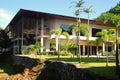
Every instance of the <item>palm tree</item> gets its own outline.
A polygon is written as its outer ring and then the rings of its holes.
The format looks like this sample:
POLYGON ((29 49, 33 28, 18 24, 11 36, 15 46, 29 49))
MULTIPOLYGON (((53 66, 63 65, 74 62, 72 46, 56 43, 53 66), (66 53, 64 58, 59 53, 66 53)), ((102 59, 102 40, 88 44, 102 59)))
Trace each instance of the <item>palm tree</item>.
POLYGON ((109 29, 108 36, 109 36, 109 40, 112 44, 112 51, 115 51, 115 47, 113 46, 115 46, 116 38, 116 33, 115 29, 109 29), (114 47, 114 48, 113 49, 113 47, 114 47))
MULTIPOLYGON (((90 13, 92 13, 93 12, 91 8, 93 6, 89 6, 91 7, 85 9, 84 12, 88 14, 88 27, 87 31, 88 29, 88 35, 89 33, 89 27, 90 17, 90 13)), ((87 44, 88 42, 87 48, 87 53, 89 58, 89 34, 87 37, 87 44)))
POLYGON ((94 40, 89 41, 89 45, 90 44, 96 45, 97 49, 96 47, 97 53, 97 57, 99 55, 98 48, 98 46, 102 45, 103 41, 100 37, 96 37, 98 38, 94 41, 94 40))
POLYGON ((54 35, 56 39, 56 51, 58 51, 58 61, 60 57, 60 53, 59 55, 60 51, 60 46, 58 45, 60 45, 59 41, 60 43, 59 37, 60 39, 60 35, 64 35, 66 38, 68 43, 69 41, 69 34, 66 32, 62 32, 62 30, 63 29, 59 28, 55 30, 51 30, 50 32, 50 36, 51 38, 53 34, 54 35))
POLYGON ((41 47, 42 49, 43 47, 40 42, 37 41, 32 47, 31 50, 35 52, 35 54, 38 54, 41 47))
POLYGON ((108 50, 107 46, 108 48, 108 43, 111 42, 115 43, 114 42, 116 37, 115 36, 115 30, 113 29, 108 29, 110 30, 105 29, 101 32, 99 32, 95 35, 100 36, 101 34, 101 39, 103 40, 103 44, 105 44, 105 49, 106 51, 103 50, 103 53, 107 52, 106 53, 106 58, 107 56, 106 61, 106 66, 108 66, 108 50))
POLYGON ((108 23, 115 27, 116 31, 116 72, 118 72, 119 66, 119 60, 118 55, 119 57, 118 52, 118 28, 120 28, 120 16, 118 15, 116 15, 112 13, 104 13, 102 17, 100 18, 99 16, 97 19, 104 22, 104 23, 108 23))
MULTIPOLYGON (((79 23, 80 25, 80 17, 79 17, 81 12, 83 11, 83 4, 86 3, 82 0, 80 0, 77 2, 74 1, 71 3, 75 5, 72 5, 76 8, 75 11, 75 13, 74 13, 77 18, 77 26, 80 27, 79 23)), ((80 41, 79 43, 80 39, 80 29, 78 28, 77 40, 78 48, 78 54, 79 64, 80 62, 80 53, 81 55, 80 50, 80 41)))
POLYGON ((73 29, 77 36, 77 39, 78 51, 77 57, 79 58, 79 64, 80 62, 80 53, 81 55, 80 50, 80 28, 81 24, 80 19, 77 21, 77 25, 75 24, 70 25, 69 27, 72 31, 73 29))

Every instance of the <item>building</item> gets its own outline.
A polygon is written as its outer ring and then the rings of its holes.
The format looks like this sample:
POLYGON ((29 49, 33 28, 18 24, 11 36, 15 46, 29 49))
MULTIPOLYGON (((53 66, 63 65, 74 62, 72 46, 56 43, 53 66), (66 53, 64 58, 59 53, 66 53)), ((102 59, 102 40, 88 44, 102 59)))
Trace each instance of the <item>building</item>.
MULTIPOLYGON (((59 28, 60 27, 64 30, 66 30, 69 26, 71 24, 75 24, 76 22, 76 18, 74 17, 60 15, 47 13, 42 12, 32 11, 28 10, 20 9, 13 19, 12 20, 5 29, 8 34, 12 40, 13 45, 11 45, 12 49, 13 49, 13 53, 21 53, 21 48, 25 46, 28 46, 35 43, 36 40, 39 40, 44 47, 45 45, 45 51, 50 51, 50 45, 54 43, 55 43, 55 41, 50 39, 49 36, 49 34, 50 30, 59 28)), ((96 21, 94 20, 90 20, 89 35, 89 40, 94 40, 96 39, 95 34, 103 29, 108 29, 112 28, 112 27, 106 24, 104 24, 101 22, 96 21)), ((87 53, 87 44, 86 37, 84 36, 80 36, 80 42, 82 55, 86 55, 87 53)), ((94 45, 90 45, 89 47, 91 56, 92 55, 96 55, 96 46, 94 45)), ((71 42, 76 42, 76 38, 77 38, 74 31, 71 31, 70 33, 69 31, 71 42)), ((87 19, 81 19, 82 24, 87 24, 87 19)), ((64 36, 60 36, 60 41, 63 42, 65 41, 65 37, 64 36)), ((105 47, 99 46, 99 49, 101 49, 105 47)), ((43 50, 43 48, 41 48, 41 53, 43 50)))

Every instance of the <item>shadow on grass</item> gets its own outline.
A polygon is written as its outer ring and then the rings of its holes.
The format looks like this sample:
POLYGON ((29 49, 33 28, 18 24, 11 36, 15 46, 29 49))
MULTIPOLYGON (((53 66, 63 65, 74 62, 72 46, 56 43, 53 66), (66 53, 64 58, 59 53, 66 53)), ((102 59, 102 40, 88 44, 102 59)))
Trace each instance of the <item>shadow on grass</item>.
POLYGON ((97 74, 99 74, 103 76, 105 75, 108 76, 116 76, 116 73, 115 66, 109 66, 107 67, 94 67, 86 68, 86 69, 91 71, 97 74), (108 75, 108 73, 109 73, 109 74, 108 75))
POLYGON ((0 74, 6 74, 11 75, 15 74, 15 73, 12 68, 12 63, 11 62, 7 62, 7 64, 5 63, 0 63, 0 68, 2 71, 1 70, 0 74))
POLYGON ((14 72, 12 68, 12 62, 13 64, 12 57, 10 54, 1 54, 0 57, 0 76, 2 74, 6 74, 10 75, 14 74, 14 72))
MULTIPOLYGON (((101 76, 107 76, 113 78, 114 78, 114 80, 118 79, 119 78, 120 80, 120 74, 118 74, 117 75, 115 66, 110 66, 106 67, 96 67, 84 68, 95 73, 96 74, 100 75, 101 76)), ((120 73, 120 68, 119 71, 120 73)))
MULTIPOLYGON (((89 57, 91 58, 86 57, 82 57, 81 56, 80 61, 87 64, 87 63, 91 63, 96 62, 105 63, 106 62, 106 58, 93 58, 89 57)), ((59 61, 72 62, 78 62, 79 60, 78 58, 74 58, 68 57, 67 58, 61 57, 59 61)), ((58 61, 58 58, 54 58, 50 57, 51 58, 47 58, 47 60, 58 61)), ((109 62, 115 62, 115 60, 113 60, 109 59, 109 62)))
MULTIPOLYGON (((99 67, 99 65, 100 64, 103 63, 106 63, 106 58, 98 58, 88 57, 90 58, 86 57, 81 57, 81 60, 82 64, 81 62, 82 65, 87 64, 88 64, 87 66, 89 66, 89 68, 83 68, 89 70, 93 72, 102 76, 109 76, 114 77, 118 77, 117 73, 116 75, 116 70, 115 66, 110 66, 106 67, 106 65, 101 66, 99 67), (89 65, 90 64, 88 63, 94 63, 96 64, 93 65, 89 65), (100 63, 98 64, 98 66, 98 67, 94 67, 97 65, 96 63, 98 63, 100 63)), ((68 58, 61 57, 60 60, 61 61, 69 62, 78 63, 78 58, 74 58, 66 57, 68 58)), ((50 57, 52 58, 46 58, 49 60, 56 61, 59 59, 55 58, 50 57)), ((111 59, 109 59, 109 63, 115 63, 115 60, 111 59)))
POLYGON ((0 55, 0 76, 3 74, 14 75, 15 74, 24 72, 24 69, 28 68, 26 69, 31 69, 35 66, 38 65, 39 61, 38 63, 39 59, 36 59, 23 56, 18 56, 8 55, 4 54, 6 55, 0 55))

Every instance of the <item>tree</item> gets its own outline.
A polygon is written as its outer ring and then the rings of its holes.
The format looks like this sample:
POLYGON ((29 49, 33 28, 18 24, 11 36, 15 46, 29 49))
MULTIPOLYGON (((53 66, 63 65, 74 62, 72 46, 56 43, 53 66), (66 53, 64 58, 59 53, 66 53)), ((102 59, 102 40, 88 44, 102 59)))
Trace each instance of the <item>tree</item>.
POLYGON ((103 23, 108 23, 115 27, 116 29, 116 71, 118 71, 119 65, 118 52, 118 29, 120 26, 120 16, 119 15, 115 15, 111 13, 106 13, 104 14, 103 14, 102 18, 98 17, 98 20, 103 20, 105 22, 103 23))
POLYGON ((114 29, 109 29, 108 35, 109 37, 109 42, 113 43, 112 44, 112 51, 115 51, 115 47, 113 46, 115 46, 116 38, 116 30, 114 29))
POLYGON ((103 40, 103 44, 105 44, 105 52, 103 49, 103 53, 106 54, 106 58, 107 56, 106 61, 106 66, 108 66, 108 47, 107 49, 109 40, 108 30, 107 29, 103 29, 105 30, 101 30, 103 31, 98 33, 95 35, 99 37, 103 40))
POLYGON ((118 29, 120 26, 120 14, 119 16, 120 12, 120 3, 117 4, 117 5, 108 11, 102 14, 100 15, 102 16, 100 16, 96 19, 100 21, 104 20, 106 22, 104 23, 109 23, 110 24, 114 27, 116 28, 116 70, 118 74, 119 65, 118 52, 118 38, 119 40, 118 35, 118 29))
POLYGON ((62 53, 64 55, 68 55, 69 54, 68 50, 69 46, 69 43, 62 43, 60 46, 60 53, 62 53))
POLYGON ((69 46, 68 50, 72 53, 74 59, 74 56, 76 52, 77 48, 78 50, 78 45, 74 43, 70 43, 69 46))
MULTIPOLYGON (((83 4, 86 3, 82 0, 80 0, 77 2, 73 1, 72 4, 75 4, 72 6, 76 8, 74 12, 74 13, 77 18, 77 26, 80 27, 81 24, 80 19, 80 14, 83 10, 83 4)), ((77 38, 78 50, 78 54, 79 64, 80 62, 80 57, 81 53, 79 52, 81 52, 80 45, 80 28, 79 27, 77 32, 79 32, 77 34, 77 38)))
POLYGON ((31 49, 33 50, 31 51, 33 51, 37 54, 38 54, 40 49, 43 48, 43 47, 40 42, 36 42, 31 49))
POLYGON ((60 57, 59 51, 60 53, 60 45, 59 47, 60 43, 59 44, 60 40, 59 39, 60 35, 62 35, 66 36, 67 42, 69 42, 69 34, 66 32, 62 32, 62 30, 63 29, 59 28, 55 30, 51 30, 50 33, 50 37, 55 36, 56 40, 56 51, 58 51, 58 61, 60 57))
POLYGON ((93 6, 89 6, 91 7, 84 9, 84 12, 88 14, 88 30, 87 28, 88 32, 88 36, 86 36, 87 38, 87 45, 88 43, 87 48, 87 53, 89 58, 89 27, 90 17, 90 13, 92 13, 93 12, 91 8, 93 6))
POLYGON ((90 44, 96 45, 97 49, 96 47, 97 55, 98 57, 99 55, 98 46, 102 45, 103 44, 103 40, 99 37, 98 36, 96 40, 93 40, 89 41, 89 45, 90 44))
MULTIPOLYGON (((5 31, 1 29, 0 32, 0 47, 6 51, 7 49, 7 52, 10 46, 10 41, 9 37, 5 31)), ((9 49, 9 51, 10 51, 10 50, 9 49)))

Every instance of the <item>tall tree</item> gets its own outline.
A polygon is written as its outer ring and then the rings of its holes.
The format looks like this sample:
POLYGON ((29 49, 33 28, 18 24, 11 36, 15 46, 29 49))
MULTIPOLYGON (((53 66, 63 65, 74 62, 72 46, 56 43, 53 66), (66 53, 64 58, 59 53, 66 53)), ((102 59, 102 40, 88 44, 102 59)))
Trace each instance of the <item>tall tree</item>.
POLYGON ((76 13, 74 13, 77 18, 77 26, 79 27, 78 30, 77 37, 78 51, 78 55, 77 53, 79 61, 80 64, 80 57, 81 53, 80 44, 80 24, 81 26, 80 17, 80 13, 83 12, 83 4, 86 3, 82 0, 80 0, 77 2, 73 1, 72 4, 74 4, 73 7, 75 7, 75 11, 74 12, 76 13))
MULTIPOLYGON (((93 7, 91 6, 88 8, 84 9, 84 12, 88 14, 88 27, 87 31, 88 29, 88 34, 89 34, 89 30, 90 18, 90 13, 92 13, 93 12, 91 8, 93 7)), ((87 53, 89 58, 89 35, 87 37, 87 45, 88 43, 87 48, 87 53)))
POLYGON ((119 66, 119 62, 118 55, 119 57, 118 52, 118 29, 120 26, 120 14, 119 16, 120 12, 120 3, 118 4, 113 8, 106 12, 102 14, 100 15, 102 16, 100 16, 96 19, 105 23, 109 23, 110 24, 116 28, 116 72, 118 72, 119 66))
POLYGON ((103 40, 103 44, 105 44, 105 52, 103 49, 103 53, 106 54, 106 66, 108 66, 108 47, 107 49, 108 45, 109 38, 108 34, 108 30, 107 29, 103 29, 105 30, 102 30, 102 32, 99 32, 95 35, 97 36, 101 36, 99 37, 103 40))
POLYGON ((9 37, 5 31, 1 29, 0 32, 0 46, 1 48, 6 50, 6 49, 10 47, 10 41, 9 37))

